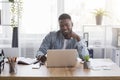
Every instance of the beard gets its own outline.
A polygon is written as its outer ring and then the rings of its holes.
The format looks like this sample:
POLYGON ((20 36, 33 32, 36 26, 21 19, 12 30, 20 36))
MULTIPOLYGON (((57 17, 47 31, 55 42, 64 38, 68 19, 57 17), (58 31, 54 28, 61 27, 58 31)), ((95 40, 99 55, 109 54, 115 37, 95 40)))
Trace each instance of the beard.
POLYGON ((70 39, 71 37, 72 30, 67 30, 69 31, 62 31, 62 33, 65 39, 70 39))

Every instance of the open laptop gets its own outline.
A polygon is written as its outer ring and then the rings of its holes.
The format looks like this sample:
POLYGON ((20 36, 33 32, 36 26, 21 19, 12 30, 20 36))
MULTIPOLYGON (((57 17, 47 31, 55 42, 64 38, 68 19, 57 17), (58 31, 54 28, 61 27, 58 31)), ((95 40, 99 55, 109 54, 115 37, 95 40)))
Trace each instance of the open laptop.
POLYGON ((19 57, 19 49, 17 48, 3 48, 4 53, 5 57, 19 57))
POLYGON ((76 65, 77 59, 77 50, 75 49, 56 49, 52 50, 48 50, 47 53, 47 62, 46 60, 47 64, 47 67, 74 67, 76 65))

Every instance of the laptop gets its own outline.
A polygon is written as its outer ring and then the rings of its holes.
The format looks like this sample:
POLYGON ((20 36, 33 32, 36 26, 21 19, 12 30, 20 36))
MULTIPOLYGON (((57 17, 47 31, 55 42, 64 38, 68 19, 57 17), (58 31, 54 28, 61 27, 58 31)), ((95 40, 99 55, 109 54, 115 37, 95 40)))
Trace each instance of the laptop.
POLYGON ((55 49, 53 50, 48 50, 47 53, 47 62, 46 60, 47 64, 47 67, 74 67, 76 65, 77 59, 77 53, 78 53, 76 49, 55 49))
POLYGON ((19 49, 17 48, 3 48, 4 53, 5 57, 19 57, 19 49))

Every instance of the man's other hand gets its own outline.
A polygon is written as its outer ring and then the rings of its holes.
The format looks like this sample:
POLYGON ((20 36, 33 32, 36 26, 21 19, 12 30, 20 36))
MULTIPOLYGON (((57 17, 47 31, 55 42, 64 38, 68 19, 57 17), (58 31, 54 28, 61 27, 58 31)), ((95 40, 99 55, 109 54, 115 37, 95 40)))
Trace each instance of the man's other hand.
POLYGON ((37 58, 37 60, 41 61, 42 63, 46 63, 45 62, 47 59, 45 55, 41 56, 40 54, 37 58))

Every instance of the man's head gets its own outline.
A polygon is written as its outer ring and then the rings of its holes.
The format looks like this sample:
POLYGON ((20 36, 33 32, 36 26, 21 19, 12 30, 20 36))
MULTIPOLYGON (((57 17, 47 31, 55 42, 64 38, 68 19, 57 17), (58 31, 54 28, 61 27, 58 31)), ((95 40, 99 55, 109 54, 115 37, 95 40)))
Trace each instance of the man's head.
POLYGON ((71 34, 72 30, 73 23, 72 22, 70 15, 63 13, 65 14, 62 14, 60 15, 58 20, 59 22, 60 30, 64 36, 65 37, 69 36, 71 34))

